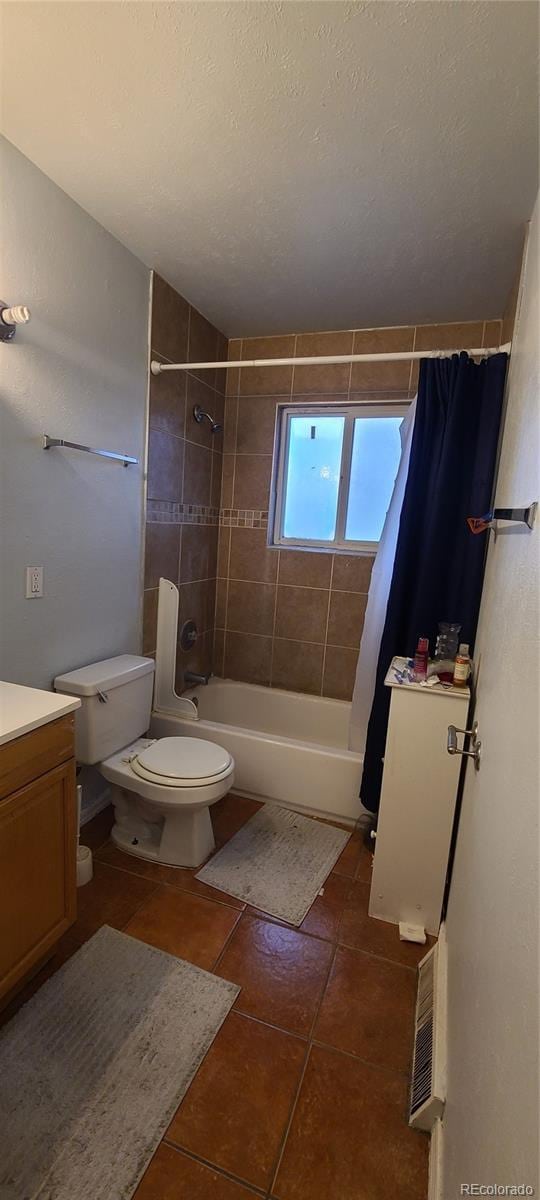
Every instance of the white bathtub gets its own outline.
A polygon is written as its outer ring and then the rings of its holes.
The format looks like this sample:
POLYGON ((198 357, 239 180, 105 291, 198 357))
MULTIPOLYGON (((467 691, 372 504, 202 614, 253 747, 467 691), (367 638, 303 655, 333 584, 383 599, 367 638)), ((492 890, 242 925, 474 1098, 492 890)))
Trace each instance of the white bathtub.
POLYGON ((180 713, 153 711, 150 734, 159 737, 180 735, 195 736, 218 742, 234 756, 236 767, 234 790, 258 798, 271 799, 293 808, 354 822, 360 813, 359 792, 362 756, 347 749, 350 703, 242 683, 213 677, 207 686, 196 687, 184 694, 198 703, 198 717, 194 719, 180 713))

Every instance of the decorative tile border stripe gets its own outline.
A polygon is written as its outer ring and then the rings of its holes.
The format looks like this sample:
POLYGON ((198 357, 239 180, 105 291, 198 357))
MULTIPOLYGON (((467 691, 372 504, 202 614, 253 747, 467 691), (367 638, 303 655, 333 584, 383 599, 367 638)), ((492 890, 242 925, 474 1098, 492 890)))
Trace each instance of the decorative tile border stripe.
POLYGON ((176 502, 149 500, 147 504, 146 519, 147 523, 162 523, 184 525, 212 525, 217 526, 219 522, 220 511, 217 507, 185 504, 176 502))
POLYGON ((230 509, 220 509, 219 522, 220 526, 234 527, 259 528, 266 528, 268 524, 268 512, 261 510, 252 510, 230 509))
POLYGON ((211 506, 191 505, 176 502, 148 500, 147 505, 146 518, 147 523, 162 523, 180 525, 218 525, 230 527, 266 528, 268 524, 268 511, 262 510, 234 509, 220 509, 211 506))

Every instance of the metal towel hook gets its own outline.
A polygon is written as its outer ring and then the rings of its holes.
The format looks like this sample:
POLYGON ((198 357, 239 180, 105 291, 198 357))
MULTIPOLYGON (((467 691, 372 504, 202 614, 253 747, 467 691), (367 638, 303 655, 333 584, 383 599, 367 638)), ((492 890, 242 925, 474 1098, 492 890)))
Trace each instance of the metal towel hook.
POLYGON ((468 730, 459 729, 453 725, 448 725, 447 752, 452 755, 459 755, 472 758, 474 762, 475 768, 478 771, 480 767, 481 751, 481 742, 478 738, 478 724, 476 720, 473 724, 472 729, 468 730), (465 737, 470 737, 472 750, 464 750, 464 745, 459 749, 456 735, 461 734, 465 737))

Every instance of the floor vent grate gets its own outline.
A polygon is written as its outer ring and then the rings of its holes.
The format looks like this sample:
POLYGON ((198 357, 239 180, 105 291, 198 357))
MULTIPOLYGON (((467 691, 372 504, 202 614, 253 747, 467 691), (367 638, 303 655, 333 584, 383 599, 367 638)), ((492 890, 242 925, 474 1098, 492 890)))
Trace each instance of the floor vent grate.
POLYGON ((409 1123, 414 1126, 429 1131, 444 1109, 446 1061, 445 1045, 446 1039, 446 945, 443 932, 441 937, 419 964, 414 1037, 414 1047, 410 1099, 409 1123))

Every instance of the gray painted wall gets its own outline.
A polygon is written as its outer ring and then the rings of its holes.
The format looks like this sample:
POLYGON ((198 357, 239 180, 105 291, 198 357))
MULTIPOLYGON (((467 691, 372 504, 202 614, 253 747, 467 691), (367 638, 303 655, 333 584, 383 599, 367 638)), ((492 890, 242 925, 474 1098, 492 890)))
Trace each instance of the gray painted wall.
MULTIPOLYGON (((445 1200, 460 1196, 461 1183, 522 1184, 538 1188, 538 700, 540 527, 538 521, 532 533, 523 526, 507 527, 490 543, 476 649, 480 662, 476 713, 482 745, 482 762, 478 774, 468 767, 447 918, 448 956, 448 1094, 444 1122, 444 1164, 442 1194, 445 1200)), ((523 506, 539 496, 540 431, 539 420, 539 202, 531 223, 521 303, 514 336, 508 383, 508 403, 496 496, 497 507, 523 506)))
POLYGON ((147 379, 149 270, 10 144, 0 142, 2 181, 2 299, 31 307, 32 323, 19 331, 13 345, 0 345, 1 379, 0 406, 0 679, 47 688, 56 674, 117 653, 141 651, 142 523, 147 379), (41 450, 42 432, 79 442, 124 451, 139 458, 140 466, 128 467, 70 450, 41 450), (26 564, 44 565, 44 599, 26 600, 24 594, 26 564))

